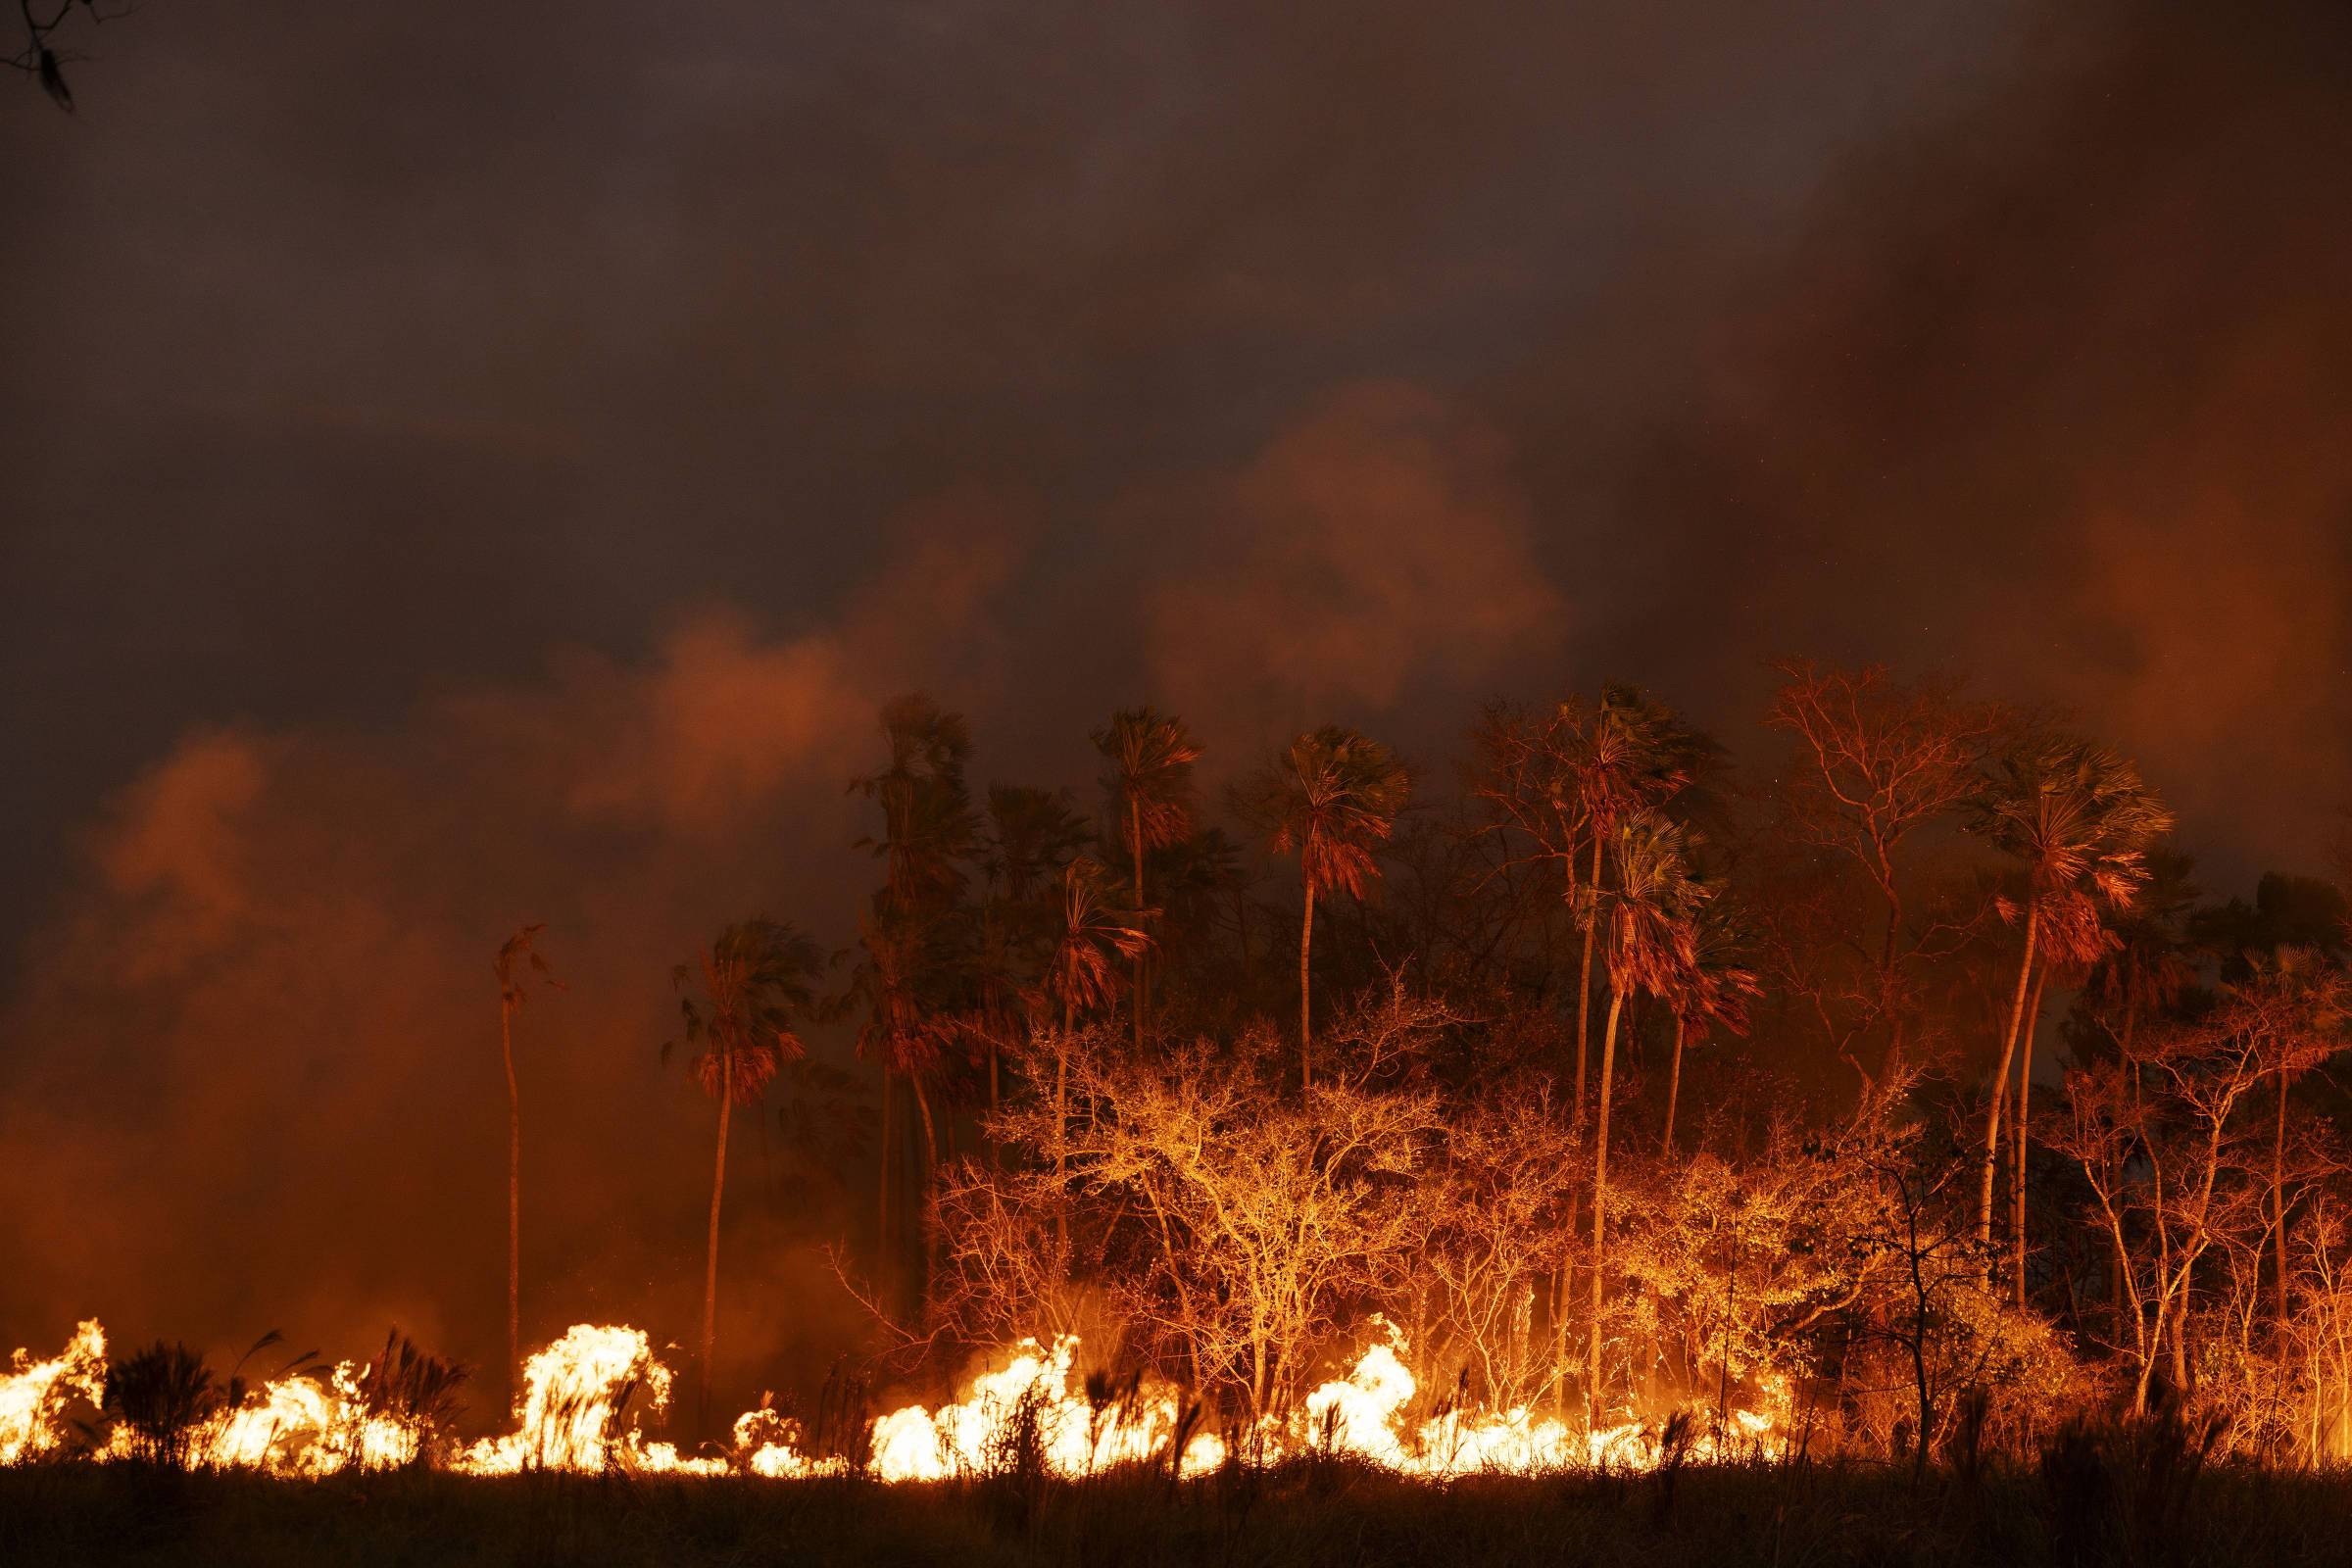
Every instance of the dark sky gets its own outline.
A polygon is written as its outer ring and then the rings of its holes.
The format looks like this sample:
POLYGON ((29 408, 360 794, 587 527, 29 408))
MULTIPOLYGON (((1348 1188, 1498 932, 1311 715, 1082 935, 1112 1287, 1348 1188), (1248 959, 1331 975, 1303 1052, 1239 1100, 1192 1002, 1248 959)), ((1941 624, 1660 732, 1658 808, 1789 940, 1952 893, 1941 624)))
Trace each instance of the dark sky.
MULTIPOLYGON (((494 947, 539 918, 575 988, 534 1014, 549 1136, 534 1148, 539 1322, 601 1310, 685 1325, 701 1102, 658 1062, 667 966, 723 919, 764 906, 842 940, 864 879, 840 780, 868 761, 876 702, 922 683, 972 712, 985 775, 1083 783, 1087 724, 1138 698, 1187 711, 1227 760, 1310 718, 1359 720, 1434 760, 1479 698, 1635 678, 1757 755, 1763 659, 1788 652, 1969 669, 1987 693, 2057 704, 2144 762, 2219 884, 2318 859, 2352 793, 2352 15, 2339 6, 2018 4, 899 5, 209 5, 156 0, 81 38, 72 119, 28 86, 0 102, 0 940, 18 956, 0 1030, 1 1344, 57 1342, 74 1312, 228 1342, 270 1326, 355 1348, 390 1313, 475 1356, 498 1322, 494 947)), ((760 1305, 799 1278, 745 1239, 741 1377, 811 1334, 760 1305)))

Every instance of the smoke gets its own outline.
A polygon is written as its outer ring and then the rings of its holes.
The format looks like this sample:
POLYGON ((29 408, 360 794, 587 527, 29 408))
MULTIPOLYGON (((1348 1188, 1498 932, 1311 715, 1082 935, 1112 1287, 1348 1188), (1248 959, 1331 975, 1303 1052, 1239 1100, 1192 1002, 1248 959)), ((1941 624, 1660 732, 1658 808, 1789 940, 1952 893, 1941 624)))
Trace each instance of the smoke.
POLYGON ((2352 788, 2352 456, 2341 431, 2352 389, 2352 302, 2336 283, 2352 266, 2352 197, 2324 172, 2352 157, 2352 118, 2338 90, 2352 36, 2341 9, 2287 6, 2223 13, 2161 5, 2091 10, 2041 32, 2034 71, 1936 122, 1860 155, 1825 189, 1804 241, 1712 317, 1663 413, 1594 431, 1560 419, 1589 407, 1592 368, 1547 349, 1496 383, 1497 416, 1539 460, 1528 480, 1540 508, 1592 519, 1579 560, 1606 566, 1601 602, 1579 601, 1579 663, 1623 668, 1700 709, 1750 753, 1766 657, 1785 652, 1964 669, 1985 693, 2071 709, 2076 723, 2133 756, 2181 809, 2184 837, 2224 887, 2269 866, 2314 865, 2352 788))
MULTIPOLYGON (((664 1068, 659 1047, 677 1031, 665 975, 728 920, 765 912, 836 938, 866 869, 844 848, 858 831, 841 781, 871 760, 877 704, 934 660, 986 666, 989 602, 1020 556, 1018 530, 982 497, 949 497, 907 519, 896 567, 830 627, 769 641, 725 610, 683 617, 642 669, 566 651, 543 680, 430 699, 390 728, 200 729, 114 800, 89 836, 80 880, 4 1019, 19 1066, 0 1106, 11 1190, 0 1213, 0 1323, 46 1328, 96 1313, 119 1335, 192 1333, 229 1354, 270 1327, 335 1350, 362 1348, 387 1323, 493 1369, 503 1354, 505 1098, 492 956, 508 933, 531 920, 567 990, 535 992, 517 1019, 524 1151, 525 1335, 551 1337, 576 1318, 627 1318, 683 1339, 699 1305, 699 1217, 707 1207, 712 1114, 678 1061, 664 1068)), ((812 1248, 852 1223, 786 1188, 777 1128, 747 1117, 736 1138, 721 1381, 750 1388, 847 1333, 841 1299, 815 1287, 812 1248)))
MULTIPOLYGON (((773 637, 725 605, 680 616, 641 666, 559 649, 539 679, 439 694, 391 724, 200 727, 109 803, 89 830, 64 910, 36 936, 24 988, 0 1021, 14 1048, 0 1129, 14 1178, 0 1220, 0 1321, 52 1331, 95 1313, 119 1335, 194 1334, 227 1356, 270 1327, 331 1348, 366 1346, 386 1323, 494 1369, 503 1342, 505 1099, 492 956, 508 933, 532 920, 566 991, 534 992, 516 1023, 524 1122, 525 1338, 550 1338, 578 1318, 623 1319, 684 1341, 696 1319, 712 1120, 710 1105, 658 1048, 676 1031, 666 974, 726 921, 764 912, 844 943, 877 868, 850 843, 872 828, 842 782, 879 760, 876 710, 895 691, 923 684, 974 716, 990 772, 1061 784, 1093 771, 1085 728, 1129 693, 1114 680, 1020 664, 1005 628, 1035 571, 1035 526, 1027 503, 969 485, 923 501, 893 521, 879 566, 827 624, 773 637), (989 742, 1000 718, 1044 710, 1056 751, 1030 757, 989 742)), ((1221 541, 1156 589, 1151 638, 1161 692, 1219 723, 1341 703, 1377 710, 1415 681, 1484 678, 1540 627, 1552 600, 1526 560, 1524 506, 1496 469, 1496 441, 1414 389, 1362 388, 1310 411, 1239 471, 1198 480, 1221 541), (1327 576, 1334 586, 1281 630, 1282 608, 1327 576)), ((721 1387, 742 1397, 809 1376, 859 1325, 815 1249, 860 1236, 864 1210, 790 1187, 771 1105, 737 1125, 722 1270, 721 1387)))
POLYGON ((1474 690, 1528 655, 1557 644, 1561 604, 1533 559, 1531 507, 1509 472, 1500 434, 1407 384, 1381 383, 1342 389, 1284 432, 1237 475, 1189 501, 1193 524, 1152 588, 1144 636, 1153 687, 1181 711, 1198 714, 1209 738, 1250 737, 1396 709, 1416 674, 1474 690))

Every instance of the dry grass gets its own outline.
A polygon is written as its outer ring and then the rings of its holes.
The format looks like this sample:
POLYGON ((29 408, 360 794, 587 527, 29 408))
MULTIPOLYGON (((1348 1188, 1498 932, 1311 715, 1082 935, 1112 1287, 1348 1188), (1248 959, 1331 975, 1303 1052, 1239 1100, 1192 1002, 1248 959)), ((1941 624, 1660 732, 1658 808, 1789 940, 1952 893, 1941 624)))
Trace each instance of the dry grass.
POLYGON ((750 1565, 793 1563, 1014 1565, 1499 1564, 1506 1563, 1727 1565, 2148 1563, 2154 1568, 2341 1563, 2352 1544, 2352 1478, 2216 1469, 2163 1505, 2164 1533, 2142 1533, 2109 1503, 2145 1486, 2130 1455, 2077 1446, 2054 1478, 1988 1465, 1971 1477, 1939 1473, 1915 1491, 1906 1472, 1845 1467, 1685 1467, 1667 1493, 1657 1477, 1480 1478, 1440 1486, 1409 1482, 1329 1458, 1178 1484, 1140 1470, 1076 1484, 1009 1473, 963 1483, 894 1487, 843 1480, 799 1483, 531 1475, 486 1481, 416 1471, 290 1483, 245 1474, 170 1474, 133 1466, 39 1465, 0 1473, 0 1560, 9 1564, 466 1565, 750 1565), (2084 1485, 2085 1467, 2110 1466, 2106 1484, 2084 1485))

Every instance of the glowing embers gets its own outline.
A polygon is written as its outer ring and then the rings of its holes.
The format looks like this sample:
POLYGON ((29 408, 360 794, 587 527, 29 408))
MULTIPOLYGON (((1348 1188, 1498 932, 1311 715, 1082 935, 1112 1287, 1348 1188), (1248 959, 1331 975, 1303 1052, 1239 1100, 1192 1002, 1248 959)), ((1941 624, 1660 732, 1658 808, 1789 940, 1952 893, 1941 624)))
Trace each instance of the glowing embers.
POLYGON ((23 1348, 15 1351, 10 1372, 0 1373, 0 1464, 18 1463, 58 1451, 71 1433, 66 1410, 77 1395, 94 1407, 103 1396, 106 1361, 104 1333, 97 1320, 82 1321, 63 1352, 54 1359, 34 1363, 23 1348))

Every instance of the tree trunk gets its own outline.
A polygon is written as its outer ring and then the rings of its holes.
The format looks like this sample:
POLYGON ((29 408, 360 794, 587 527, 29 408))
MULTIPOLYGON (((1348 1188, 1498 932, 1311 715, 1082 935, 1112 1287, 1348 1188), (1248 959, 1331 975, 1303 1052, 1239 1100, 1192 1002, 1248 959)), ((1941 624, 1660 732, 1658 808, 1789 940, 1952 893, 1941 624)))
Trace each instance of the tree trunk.
POLYGON ((1675 1017, 1675 1038, 1670 1078, 1669 1098, 1661 1148, 1670 1154, 1674 1147, 1674 1126, 1679 1096, 1679 1081, 1687 1025, 1684 1015, 1678 1010, 1675 1017))
POLYGON ((1003 1147, 997 1141, 994 1124, 1000 1102, 999 1072, 1000 1046, 992 1028, 988 1048, 989 1095, 989 1124, 982 1129, 982 1138, 992 1165, 1002 1166, 1004 1162, 1003 1147))
POLYGON ((922 1127, 923 1141, 917 1167, 916 1215, 922 1238, 924 1270, 922 1288, 926 1290, 935 1264, 935 1239, 927 1222, 927 1204, 929 1184, 938 1159, 938 1138, 919 1074, 909 1073, 909 1086, 915 1098, 922 1127))
POLYGON ((2024 955, 2015 991, 2009 1025, 1996 1074, 1987 1121, 1982 1165, 1979 1221, 1979 1244, 1990 1257, 1994 1174, 1998 1152, 2002 1102, 2025 1009, 2028 981, 2033 965, 2037 935, 2038 904, 2030 904, 2024 955))
POLYGON ((510 1405, 515 1403, 519 1364, 518 1348, 519 1257, 519 1112, 517 1084, 513 1061, 511 1042, 512 1007, 502 1003, 502 1047, 510 1104, 510 1177, 509 1205, 510 1239, 508 1280, 507 1386, 510 1405))
POLYGON ((706 1290, 702 1329, 702 1365, 695 1435, 699 1442, 706 1431, 712 1377, 715 1295, 717 1276, 719 1231, 732 1096, 731 1062, 721 1061, 718 1131, 708 1240, 706 1290))
POLYGON ((1601 1324, 1605 1252, 1605 1222, 1608 1130, 1612 1090, 1613 1058, 1624 993, 1613 988, 1602 1052, 1595 1130, 1595 1170, 1593 1196, 1591 1305, 1588 1353, 1587 1414, 1589 1430, 1599 1418, 1602 1357, 1601 1324))
POLYGON ((1064 1002, 1064 1029, 1056 1045, 1054 1151, 1056 1200, 1054 1211, 1054 1230, 1058 1256, 1066 1263, 1068 1247, 1066 1211, 1066 1077, 1067 1055, 1074 1029, 1074 1002, 1065 991, 1064 1002))
POLYGON ((2022 1312, 2026 1303, 2026 1180, 2029 1153, 2028 1135, 2028 1106, 2034 1041, 2048 966, 2045 960, 2035 976, 2024 1029, 2015 1130, 2013 1167, 2013 1221, 2015 1259, 2015 1302, 2022 1312))
POLYGON ((1310 875, 1302 878, 1303 909, 1298 966, 1302 1087, 1311 1087, 1309 986, 1309 961, 1314 906, 1314 886, 1310 875))
MULTIPOLYGON (((1596 907, 1585 911, 1578 1004, 1574 1103, 1577 1120, 1581 1126, 1586 1110, 1586 1088, 1588 1073, 1588 1049, 1592 968, 1596 923, 1596 907)), ((1603 840, 1599 827, 1594 824, 1593 857, 1591 888, 1596 901, 1601 874, 1603 840)))
POLYGON ((2283 1142, 2289 1085, 2283 1066, 2278 1075, 2278 1100, 2275 1133, 2272 1195, 2275 1229, 2275 1320, 2282 1334, 2287 1323, 2287 1285, 2286 1227, 2283 1206, 2283 1142))
POLYGON ((883 1097, 880 1131, 877 1145, 879 1171, 877 1217, 877 1269, 886 1269, 889 1255, 890 1225, 891 1145, 894 1117, 893 1075, 885 1062, 883 1070, 883 1097))
MULTIPOLYGON (((1131 843, 1133 857, 1135 907, 1139 917, 1144 906, 1144 866, 1140 815, 1140 802, 1130 790, 1131 843)), ((1144 1045, 1144 1018, 1147 1003, 1146 953, 1140 947, 1134 957, 1134 988, 1135 1039, 1139 1052, 1144 1045)))

